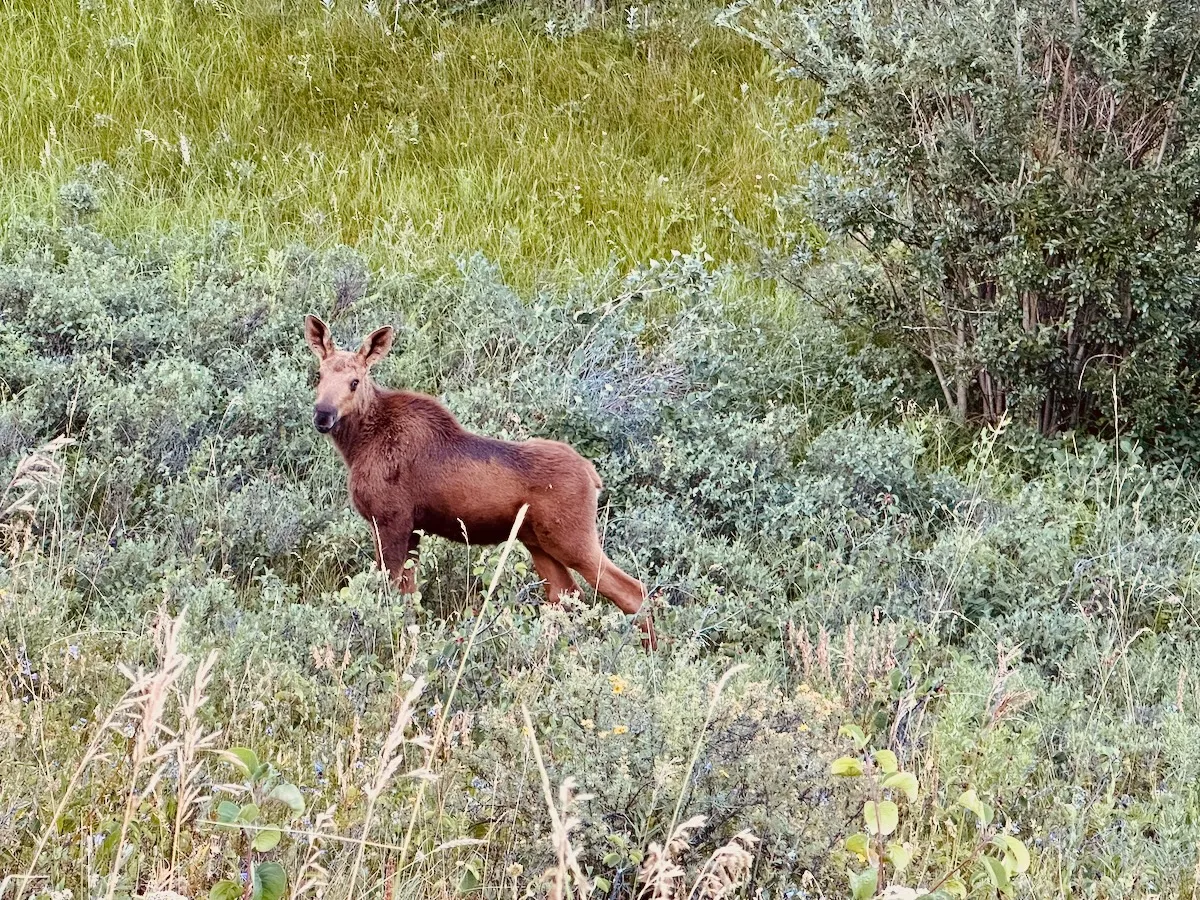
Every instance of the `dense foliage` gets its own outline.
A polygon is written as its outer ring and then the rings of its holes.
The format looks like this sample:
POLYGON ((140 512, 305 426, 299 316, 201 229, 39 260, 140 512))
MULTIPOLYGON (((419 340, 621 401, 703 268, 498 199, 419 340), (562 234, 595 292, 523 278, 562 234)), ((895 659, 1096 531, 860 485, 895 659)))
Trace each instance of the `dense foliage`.
MULTIPOLYGON (((1200 63, 1195 56, 1200 7, 1186 0, 1157 3, 1042 0, 1026 3, 849 0, 814 4, 744 4, 739 21, 792 67, 792 74, 824 87, 821 125, 838 127, 850 149, 836 169, 813 174, 802 193, 799 212, 857 251, 862 261, 839 289, 823 295, 837 314, 920 353, 936 375, 943 403, 960 418, 993 423, 1008 415, 1049 435, 1068 429, 1129 432, 1187 452, 1195 451, 1197 308, 1200 289, 1200 63)), ((792 264, 807 269, 813 250, 802 242, 792 264)))
POLYGON ((5 496, 0 642, 7 674, 0 689, 0 868, 23 872, 43 838, 37 869, 52 886, 119 895, 161 881, 155 867, 175 859, 164 883, 190 894, 229 889, 250 858, 261 883, 317 881, 339 898, 351 871, 376 890, 408 844, 425 854, 398 874, 400 889, 425 897, 475 885, 491 896, 530 889, 555 854, 520 709, 527 706, 553 782, 578 778, 576 848, 585 873, 617 898, 632 894, 646 846, 663 839, 674 811, 708 818, 685 844, 705 853, 747 827, 758 835, 750 886, 777 895, 839 891, 862 865, 842 841, 861 826, 862 787, 829 774, 834 760, 855 750, 838 728, 858 724, 872 749, 889 748, 921 783, 917 801, 904 800, 895 840, 913 862, 885 879, 931 886, 969 860, 977 828, 958 798, 970 787, 996 815, 989 828, 1027 840, 1034 862, 1016 881, 1021 893, 1102 897, 1189 890, 1193 869, 1196 708, 1193 591, 1198 552, 1192 485, 1100 448, 1028 458, 1045 473, 1029 479, 1006 473, 1003 434, 966 446, 941 419, 894 414, 870 362, 817 320, 796 330, 739 296, 702 256, 681 256, 606 284, 521 299, 480 259, 465 260, 459 277, 432 285, 370 269, 349 249, 318 255, 296 246, 254 261, 231 255, 221 228, 206 239, 122 251, 88 228, 21 227, 0 264, 0 435, 5 470, 26 474, 5 496), (312 363, 301 337, 301 315, 323 313, 345 345, 384 321, 401 325, 401 340, 378 377, 442 394, 468 425, 497 435, 566 437, 595 459, 608 487, 603 529, 613 558, 667 593, 661 654, 643 655, 631 627, 602 602, 544 609, 522 554, 503 570, 494 604, 473 618, 498 553, 427 542, 420 603, 406 604, 372 574, 370 536, 346 505, 340 461, 308 422, 312 363), (161 713, 182 734, 222 728, 215 745, 253 747, 255 766, 238 772, 213 756, 137 763, 145 722, 127 711, 105 723, 128 684, 116 664, 152 666, 169 641, 150 637, 157 612, 186 613, 177 643, 195 663, 216 649, 206 703, 189 713, 185 688, 161 713), (446 740, 432 758, 416 743, 391 747, 406 768, 435 772, 435 785, 404 778, 379 791, 376 762, 396 709, 412 711, 405 741, 427 733, 456 683, 446 740), (735 661, 748 666, 726 685, 704 730, 713 684, 735 661), (353 837, 366 828, 373 843, 363 849, 304 836, 305 831, 353 837), (76 443, 46 450, 33 480, 27 451, 63 433, 76 443), (650 302, 669 297, 676 317, 647 316, 650 302), (856 406, 893 421, 882 425, 838 412, 856 406), (429 684, 414 702, 400 702, 418 677, 429 684))

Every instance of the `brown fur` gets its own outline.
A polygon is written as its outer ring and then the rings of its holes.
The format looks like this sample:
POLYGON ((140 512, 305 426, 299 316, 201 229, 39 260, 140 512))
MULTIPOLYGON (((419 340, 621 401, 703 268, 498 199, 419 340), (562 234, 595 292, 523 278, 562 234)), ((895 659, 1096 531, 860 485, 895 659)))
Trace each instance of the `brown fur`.
MULTIPOLYGON (((518 537, 529 551, 551 602, 576 589, 572 569, 627 614, 638 614, 646 594, 641 582, 619 569, 603 552, 596 530, 597 499, 602 485, 593 465, 564 443, 536 438, 518 443, 492 439, 468 432, 437 399, 419 393, 386 389, 372 382, 369 369, 388 354, 395 334, 389 326, 371 333, 357 352, 337 350, 327 327, 317 316, 306 316, 306 339, 320 363, 313 424, 331 437, 347 466, 350 497, 355 509, 377 529, 381 564, 406 594, 415 590, 415 565, 420 531, 461 542, 496 544, 506 540, 522 503, 529 506, 518 537)), ((642 620, 643 640, 652 648, 656 643, 651 622, 642 620)))

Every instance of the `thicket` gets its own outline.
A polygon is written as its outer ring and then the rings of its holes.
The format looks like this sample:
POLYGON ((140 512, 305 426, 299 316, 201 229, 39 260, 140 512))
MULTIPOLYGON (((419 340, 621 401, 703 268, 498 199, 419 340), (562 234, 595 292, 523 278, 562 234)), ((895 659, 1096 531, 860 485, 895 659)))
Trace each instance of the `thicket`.
POLYGON ((1024 896, 1186 896, 1193 890, 1197 721, 1194 486, 1103 444, 1022 449, 996 429, 973 441, 939 418, 893 402, 892 368, 877 350, 857 350, 817 317, 796 329, 698 254, 651 264, 624 279, 522 298, 481 258, 464 259, 459 276, 432 283, 372 269, 351 249, 317 254, 297 245, 251 260, 231 252, 227 232, 124 251, 87 226, 12 228, 0 262, 0 467, 15 475, 3 502, 0 625, 0 871, 42 875, 35 887, 121 897, 157 886, 230 897, 245 874, 266 899, 306 887, 339 898, 351 885, 408 896, 537 894, 563 848, 563 818, 579 820, 568 840, 578 873, 607 897, 633 897, 647 881, 648 848, 688 824, 672 851, 686 869, 715 848, 748 852, 748 891, 795 897, 920 885, 987 897, 1002 881, 1024 896), (441 394, 467 425, 503 437, 564 437, 594 459, 607 485, 602 526, 612 557, 669 598, 658 614, 665 650, 646 656, 629 625, 603 601, 546 609, 520 552, 500 572, 492 601, 480 608, 498 551, 430 542, 421 565, 422 598, 408 604, 371 573, 371 538, 345 503, 342 464, 308 422, 313 368, 300 331, 304 312, 320 312, 344 344, 387 321, 402 333, 379 379, 441 394), (549 815, 529 737, 539 739, 550 784, 578 779, 549 815), (846 754, 882 768, 862 782, 831 774, 846 754), (887 817, 864 844, 864 798, 887 817), (916 780, 881 789, 891 759, 916 780), (1003 837, 1022 839, 1033 853, 1026 871, 1003 837), (743 666, 714 701, 713 687, 735 662, 743 666), (225 763, 207 749, 249 747, 225 763), (74 443, 30 451, 63 434, 74 443))
POLYGON ((936 380, 943 405, 961 420, 995 423, 1006 417, 1052 435, 1068 430, 1134 435, 1171 453, 1194 453, 1200 264, 1200 63, 1195 54, 1200 7, 1187 0, 1148 3, 1045 0, 1021 3, 851 0, 817 4, 736 4, 731 20, 790 66, 790 76, 820 85, 824 95, 813 133, 835 129, 849 148, 835 169, 813 171, 792 206, 795 214, 817 223, 833 243, 819 248, 801 239, 783 268, 841 320, 920 356, 936 380))

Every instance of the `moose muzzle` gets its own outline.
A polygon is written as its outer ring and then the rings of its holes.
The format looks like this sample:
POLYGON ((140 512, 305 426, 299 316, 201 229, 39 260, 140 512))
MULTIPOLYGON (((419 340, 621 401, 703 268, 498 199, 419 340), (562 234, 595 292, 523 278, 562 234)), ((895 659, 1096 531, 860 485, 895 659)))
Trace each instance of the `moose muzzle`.
POLYGON ((319 404, 314 407, 313 419, 313 423, 317 430, 323 433, 328 433, 333 427, 338 417, 336 408, 319 404))

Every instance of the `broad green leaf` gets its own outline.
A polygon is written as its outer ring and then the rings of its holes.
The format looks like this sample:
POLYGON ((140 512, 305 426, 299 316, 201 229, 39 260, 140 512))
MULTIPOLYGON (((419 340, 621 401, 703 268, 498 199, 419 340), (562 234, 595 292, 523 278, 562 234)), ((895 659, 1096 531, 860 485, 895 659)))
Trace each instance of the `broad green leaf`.
POLYGON ((994 888, 1003 891, 1007 890, 1010 883, 1008 874, 1001 862, 993 857, 984 855, 980 857, 981 868, 994 888))
POLYGON ((1021 840, 1011 835, 1005 834, 999 837, 1004 849, 1006 860, 1009 864, 1011 874, 1023 874, 1028 870, 1031 862, 1028 850, 1021 840))
POLYGON ((858 749, 864 748, 868 740, 862 728, 855 724, 845 724, 840 727, 838 732, 839 736, 845 736, 850 738, 858 749))
POLYGON ((981 824, 986 825, 990 824, 993 816, 992 808, 979 799, 974 789, 968 789, 959 798, 956 803, 975 814, 981 824))
POLYGON ((281 783, 274 788, 268 796, 267 800, 276 800, 288 806, 296 816, 304 813, 305 803, 299 790, 295 785, 288 783, 281 783))
POLYGON ((608 879, 598 876, 597 876, 592 879, 595 887, 602 895, 606 895, 610 893, 612 886, 612 882, 608 879))
POLYGON ((883 787, 903 792, 910 802, 915 802, 918 797, 918 783, 915 775, 907 772, 895 772, 886 777, 882 783, 883 787))
POLYGON ((831 774, 835 776, 850 777, 860 776, 864 774, 864 767, 862 761, 853 757, 845 756, 834 761, 831 766, 831 774))
POLYGON ((878 834, 885 836, 892 834, 898 826, 898 807, 894 802, 884 801, 877 804, 875 801, 868 801, 864 804, 863 817, 867 831, 871 834, 878 834))
POLYGON ((464 866, 464 870, 458 886, 459 893, 467 893, 475 891, 479 888, 481 881, 479 865, 477 861, 473 860, 464 866))
POLYGON ((874 866, 856 874, 850 873, 849 882, 853 900, 869 900, 876 895, 878 884, 878 870, 874 866))
POLYGON ((880 750, 874 751, 873 756, 879 768, 886 774, 896 773, 898 770, 898 761, 894 752, 889 750, 880 750))
POLYGON ((287 890, 287 879, 286 872, 280 864, 275 862, 265 862, 254 867, 253 874, 253 887, 251 900, 281 900, 287 890))
POLYGON ((913 854, 911 848, 900 843, 892 842, 887 845, 886 852, 886 858, 896 871, 903 871, 910 864, 913 854))
POLYGON ((216 812, 216 820, 219 825, 231 826, 236 821, 241 810, 239 804, 226 800, 219 803, 216 812))
POLYGON ((252 843, 253 850, 261 852, 267 852, 275 848, 281 841, 282 833, 279 828, 272 826, 257 832, 252 843))
POLYGON ((256 820, 260 811, 258 805, 254 803, 250 803, 240 807, 237 819, 243 823, 250 824, 256 820))
POLYGON ((865 861, 868 859, 869 849, 868 836, 864 833, 860 832, 852 835, 846 839, 845 843, 846 849, 855 854, 865 861))
POLYGON ((227 761, 231 763, 241 770, 245 776, 252 777, 258 770, 260 763, 254 751, 245 747, 236 747, 225 751, 224 755, 227 761))
POLYGON ((243 886, 239 883, 235 881, 226 879, 219 881, 213 885, 209 892, 209 900, 240 900, 243 892, 243 886))
POLYGON ((607 854, 604 858, 603 862, 605 866, 614 867, 620 863, 623 857, 622 854, 614 851, 607 854))

